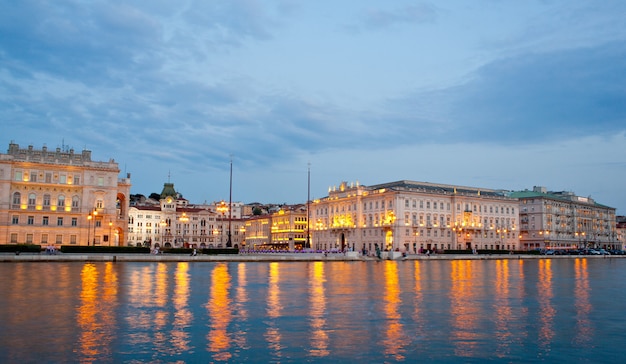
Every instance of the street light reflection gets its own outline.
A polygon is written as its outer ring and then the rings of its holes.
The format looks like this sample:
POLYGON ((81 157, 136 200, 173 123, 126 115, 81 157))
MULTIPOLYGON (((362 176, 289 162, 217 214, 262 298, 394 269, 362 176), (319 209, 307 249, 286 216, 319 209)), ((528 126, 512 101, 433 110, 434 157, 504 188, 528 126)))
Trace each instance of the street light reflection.
POLYGON ((282 337, 277 324, 274 319, 281 317, 283 306, 282 308, 280 300, 279 267, 279 263, 275 262, 269 263, 269 281, 267 303, 266 314, 269 319, 271 319, 268 323, 268 327, 264 337, 268 343, 268 347, 273 351, 274 357, 279 358, 281 357, 281 350, 282 348, 281 343, 282 337))
POLYGON ((228 327, 232 319, 231 311, 231 301, 229 295, 229 291, 231 284, 231 278, 228 270, 228 266, 224 263, 219 263, 213 270, 211 274, 212 280, 210 295, 210 299, 207 306, 208 313, 211 320, 210 327, 210 331, 207 336, 208 344, 208 351, 213 353, 213 358, 218 361, 227 361, 232 357, 229 351, 230 345, 230 336, 228 332, 228 327))
POLYGON ((514 335, 510 329, 510 323, 513 319, 513 312, 509 301, 510 297, 510 289, 509 284, 510 280, 509 271, 509 260, 496 260, 496 271, 495 294, 494 306, 495 318, 496 355, 499 357, 507 356, 510 351, 510 344, 514 339, 514 335))
POLYGON ((175 284, 173 303, 175 309, 175 313, 173 325, 173 329, 171 335, 171 342, 173 347, 178 353, 187 351, 190 349, 189 344, 189 336, 188 329, 192 321, 192 314, 189 308, 189 303, 188 303, 190 294, 189 285, 188 262, 178 262, 175 274, 175 284))
POLYGON ((576 278, 574 296, 575 296, 576 320, 577 331, 574 341, 578 346, 588 347, 593 336, 594 332, 590 319, 590 315, 592 310, 592 306, 590 302, 590 291, 587 259, 575 259, 575 276, 576 278))
POLYGON ((403 326, 400 320, 401 318, 399 307, 401 303, 397 262, 387 261, 384 268, 385 288, 384 302, 385 304, 384 309, 388 324, 386 332, 386 337, 383 343, 385 349, 385 353, 392 356, 396 360, 404 360, 404 350, 403 345, 405 341, 404 338, 403 326))
POLYGON ((327 299, 324 285, 326 281, 324 267, 325 269, 325 262, 314 262, 310 267, 313 277, 309 285, 310 301, 310 324, 312 332, 310 355, 314 357, 324 357, 329 355, 328 344, 328 335, 326 327, 326 313, 327 299))
POLYGON ((451 298, 451 321, 452 330, 451 334, 455 347, 455 355, 463 357, 471 357, 477 355, 478 342, 481 334, 476 330, 477 326, 476 318, 479 317, 480 312, 476 304, 476 293, 473 286, 472 260, 456 260, 451 262, 451 290, 450 294, 451 298))
POLYGON ((540 259, 539 263, 538 292, 537 292, 539 304, 539 321, 540 325, 539 332, 539 347, 547 352, 546 353, 550 352, 550 347, 555 334, 553 327, 553 322, 556 312, 551 302, 553 297, 552 284, 553 273, 552 275, 551 259, 540 259))

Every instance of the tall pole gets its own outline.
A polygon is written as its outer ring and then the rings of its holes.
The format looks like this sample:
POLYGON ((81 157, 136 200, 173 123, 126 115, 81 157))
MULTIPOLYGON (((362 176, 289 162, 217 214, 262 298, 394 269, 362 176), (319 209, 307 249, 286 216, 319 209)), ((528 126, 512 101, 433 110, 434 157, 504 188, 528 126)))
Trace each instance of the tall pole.
POLYGON ((94 225, 93 241, 93 245, 95 248, 96 240, 96 221, 97 211, 95 210, 93 211, 94 225))
POLYGON ((91 245, 90 244, 90 237, 91 225, 91 221, 92 217, 91 212, 90 212, 87 218, 88 220, 88 237, 87 246, 91 245))
POLYGON ((232 247, 231 232, 232 210, 232 156, 231 154, 230 163, 230 173, 229 194, 229 211, 228 232, 228 237, 226 245, 228 247, 232 247))
POLYGON ((307 236, 306 241, 305 248, 309 248, 311 247, 310 238, 310 189, 310 161, 308 164, 307 189, 307 236))

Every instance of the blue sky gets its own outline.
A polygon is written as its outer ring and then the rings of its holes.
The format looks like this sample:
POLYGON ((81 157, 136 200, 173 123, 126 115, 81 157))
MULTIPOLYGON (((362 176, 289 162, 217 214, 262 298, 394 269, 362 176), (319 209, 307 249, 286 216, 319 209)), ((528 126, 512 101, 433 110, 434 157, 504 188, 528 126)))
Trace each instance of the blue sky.
POLYGON ((620 1, 367 1, 223 0, 201 1, 1 1, 0 21, 0 124, 6 148, 11 140, 23 146, 88 148, 96 160, 116 159, 122 171, 132 173, 133 193, 159 192, 168 179, 193 203, 228 199, 230 158, 233 162, 233 201, 305 203, 307 196, 307 167, 310 162, 312 198, 325 197, 329 187, 345 181, 370 185, 403 179, 489 188, 517 190, 540 185, 552 190, 572 191, 618 209, 617 214, 626 214, 626 37, 626 2, 620 1))

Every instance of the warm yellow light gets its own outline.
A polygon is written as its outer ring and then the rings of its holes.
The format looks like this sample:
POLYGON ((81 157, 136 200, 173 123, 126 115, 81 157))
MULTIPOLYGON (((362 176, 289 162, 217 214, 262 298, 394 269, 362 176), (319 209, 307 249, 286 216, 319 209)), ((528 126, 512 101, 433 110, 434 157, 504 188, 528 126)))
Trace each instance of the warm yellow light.
POLYGON ((23 204, 19 207, 23 210, 26 210, 27 209, 27 205, 25 204, 23 204))
POLYGON ((38 211, 42 210, 42 206, 41 205, 37 205, 36 208, 36 210, 40 210, 38 211))
POLYGON ((56 211, 57 209, 57 207, 53 205, 54 206, 50 206, 50 210, 52 211, 56 211))
POLYGON ((70 212, 71 210, 71 206, 65 206, 65 210, 66 212, 70 212))

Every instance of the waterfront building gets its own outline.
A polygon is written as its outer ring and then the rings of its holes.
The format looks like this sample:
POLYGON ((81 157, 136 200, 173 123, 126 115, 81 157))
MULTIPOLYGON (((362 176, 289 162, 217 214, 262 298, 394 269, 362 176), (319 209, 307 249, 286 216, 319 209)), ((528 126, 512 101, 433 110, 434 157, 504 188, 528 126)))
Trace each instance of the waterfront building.
POLYGON ((311 214, 312 246, 316 249, 373 251, 377 243, 381 249, 415 253, 428 251, 485 249, 500 250, 519 250, 518 213, 518 200, 508 196, 504 191, 433 183, 408 181, 398 181, 370 186, 344 182, 337 187, 330 188, 328 196, 311 202, 311 214))
POLYGON ((616 227, 617 239, 619 246, 618 250, 626 250, 626 216, 617 216, 616 219, 616 227))
POLYGON ((129 230, 127 245, 133 246, 162 247, 193 247, 200 248, 225 247, 228 240, 228 233, 230 228, 232 247, 241 247, 244 242, 243 225, 240 214, 242 203, 233 203, 233 213, 229 213, 229 205, 223 201, 210 204, 193 205, 174 190, 174 183, 165 183, 158 202, 147 199, 142 203, 133 204, 129 209, 128 232, 129 230))
POLYGON ((124 178, 117 178, 120 172, 118 164, 112 158, 108 161, 91 161, 91 151, 85 149, 80 153, 75 153, 74 149, 64 147, 49 151, 45 145, 42 149, 35 149, 31 144, 26 148, 20 148, 18 144, 10 143, 7 154, 0 154, 0 244, 29 244, 52 245, 116 245, 126 240, 129 200, 131 184, 129 174, 124 178))
POLYGON ((549 191, 544 187, 535 186, 532 190, 528 190, 512 192, 510 196, 519 199, 520 209, 520 242, 524 250, 537 249, 559 249, 590 248, 621 249, 616 230, 616 209, 597 203, 590 197, 577 196, 572 192, 563 191, 557 192, 549 191))
POLYGON ((261 250, 287 250, 289 251, 300 250, 305 247, 307 234, 307 214, 306 205, 286 205, 275 211, 264 215, 253 216, 247 219, 245 223, 246 246, 248 249, 261 250))

